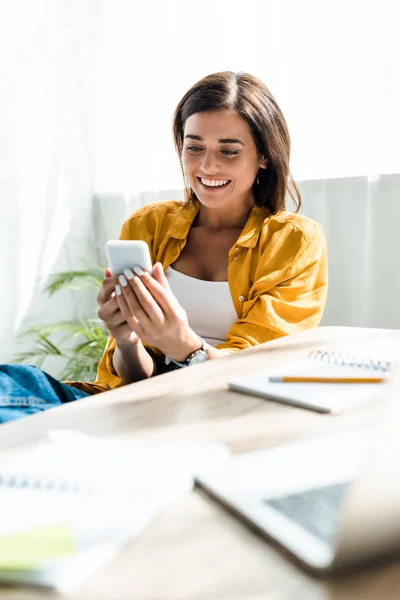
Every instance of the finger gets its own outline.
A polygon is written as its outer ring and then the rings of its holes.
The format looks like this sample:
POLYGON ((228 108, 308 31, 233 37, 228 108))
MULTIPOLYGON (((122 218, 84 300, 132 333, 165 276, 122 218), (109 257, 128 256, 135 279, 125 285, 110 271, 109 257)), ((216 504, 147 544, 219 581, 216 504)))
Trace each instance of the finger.
POLYGON ((135 266, 134 270, 151 295, 165 314, 169 313, 179 308, 180 306, 177 300, 168 286, 168 290, 164 287, 150 274, 135 266))
POLYGON ((161 263, 156 263, 153 268, 152 275, 164 288, 170 290, 169 282, 168 281, 161 263))
POLYGON ((131 314, 135 314, 135 317, 143 319, 144 316, 147 317, 134 290, 132 283, 133 277, 133 273, 128 269, 125 270, 126 275, 120 275, 118 284, 122 292, 122 294, 127 305, 127 307, 131 314))
POLYGON ((144 311, 154 327, 160 327, 164 321, 164 315, 162 310, 149 291, 138 276, 135 276, 129 281, 139 302, 141 307, 144 311))
POLYGON ((112 273, 110 268, 106 268, 105 271, 105 278, 108 278, 112 276, 112 273))
POLYGON ((115 300, 115 305, 117 308, 116 312, 108 320, 106 324, 108 328, 110 333, 117 342, 121 343, 125 343, 128 341, 133 341, 137 336, 136 332, 134 332, 131 326, 126 322, 118 304, 117 297, 115 300))
POLYGON ((116 299, 123 318, 134 331, 141 337, 138 330, 147 317, 142 309, 140 317, 141 323, 138 317, 138 313, 140 312, 140 306, 137 300, 134 296, 133 290, 125 290, 125 288, 129 286, 122 286, 120 282, 116 287, 116 299), (131 306, 136 304, 138 308, 135 311, 131 306))
POLYGON ((137 334, 126 321, 120 309, 117 299, 117 295, 114 291, 114 298, 98 309, 98 315, 104 322, 107 328, 116 341, 120 341, 125 342, 131 339, 136 338, 137 334))
POLYGON ((163 322, 164 316, 161 309, 146 288, 141 283, 138 277, 134 275, 130 269, 125 269, 124 276, 128 284, 128 287, 123 287, 124 293, 126 297, 128 304, 141 323, 143 327, 148 327, 152 324, 158 326, 163 322), (130 287, 133 295, 131 299, 129 288, 130 287), (145 316, 148 321, 143 321, 145 316))
POLYGON ((111 277, 106 276, 102 283, 101 287, 97 296, 97 304, 103 305, 108 302, 111 296, 115 289, 115 286, 118 282, 118 276, 109 276, 111 277))
POLYGON ((120 312, 117 300, 114 293, 110 300, 104 304, 99 306, 97 313, 98 317, 109 327, 115 324, 118 324, 118 317, 121 322, 123 320, 120 312))

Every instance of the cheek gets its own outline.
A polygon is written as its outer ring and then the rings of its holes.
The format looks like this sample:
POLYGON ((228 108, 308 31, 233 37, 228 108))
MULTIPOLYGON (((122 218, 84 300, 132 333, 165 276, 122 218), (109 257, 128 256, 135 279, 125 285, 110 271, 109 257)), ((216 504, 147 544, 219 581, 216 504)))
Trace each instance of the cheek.
POLYGON ((196 158, 194 155, 187 154, 183 154, 181 159, 183 167, 186 173, 190 173, 195 167, 196 163, 197 163, 196 158))
POLYGON ((239 182, 243 182, 244 185, 248 185, 251 180, 252 183, 253 177, 253 171, 251 167, 248 163, 248 161, 244 161, 233 164, 230 165, 229 173, 239 182))

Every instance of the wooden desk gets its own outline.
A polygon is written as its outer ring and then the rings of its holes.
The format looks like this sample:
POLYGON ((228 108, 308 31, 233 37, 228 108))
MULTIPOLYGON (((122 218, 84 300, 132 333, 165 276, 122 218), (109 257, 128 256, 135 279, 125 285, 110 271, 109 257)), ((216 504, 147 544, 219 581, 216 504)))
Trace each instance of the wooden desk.
MULTIPOLYGON (((297 439, 355 427, 372 422, 380 408, 377 402, 334 416, 323 415, 227 391, 227 381, 230 377, 258 371, 267 365, 276 365, 316 348, 328 348, 339 341, 359 342, 375 339, 400 339, 400 331, 333 327, 325 327, 281 339, 236 355, 134 384, 99 396, 82 400, 2 426, 0 430, 0 461, 36 445, 49 428, 76 428, 86 433, 106 438, 130 439, 145 436, 153 439, 206 440, 220 441, 228 444, 234 453, 241 453, 297 439)), ((398 600, 400 596, 400 560, 373 569, 369 568, 336 580, 318 579, 304 572, 286 558, 283 553, 262 539, 200 491, 196 490, 164 511, 112 561, 71 597, 82 600, 101 599, 179 600, 206 599, 242 600, 398 600)), ((1 587, 0 597, 12 600, 55 599, 60 597, 52 591, 1 587)))

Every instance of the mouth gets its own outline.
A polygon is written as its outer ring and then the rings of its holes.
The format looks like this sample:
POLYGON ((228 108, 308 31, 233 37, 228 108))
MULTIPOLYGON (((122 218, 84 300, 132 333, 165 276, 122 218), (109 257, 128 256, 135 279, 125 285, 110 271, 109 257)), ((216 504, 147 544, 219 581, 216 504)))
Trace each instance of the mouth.
POLYGON ((223 179, 212 179, 197 177, 198 180, 201 186, 208 191, 217 192, 218 190, 225 189, 231 182, 231 180, 223 179))

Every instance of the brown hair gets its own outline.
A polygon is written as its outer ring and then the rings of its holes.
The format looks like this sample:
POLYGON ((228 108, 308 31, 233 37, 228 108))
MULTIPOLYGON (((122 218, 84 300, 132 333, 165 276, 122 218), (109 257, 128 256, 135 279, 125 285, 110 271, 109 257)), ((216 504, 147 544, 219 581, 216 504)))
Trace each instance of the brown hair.
MULTIPOLYGON (((181 162, 185 122, 194 113, 225 109, 231 110, 245 120, 249 126, 259 155, 268 159, 267 169, 260 168, 253 186, 256 204, 260 206, 266 206, 273 215, 285 208, 286 193, 292 198, 298 212, 301 205, 300 191, 291 176, 289 165, 290 153, 290 137, 285 119, 274 97, 265 85, 255 77, 246 73, 236 73, 227 71, 212 74, 202 79, 190 88, 178 104, 173 117, 173 133, 175 145, 181 162)), ((189 202, 197 199, 193 190, 189 189, 186 199, 189 202)))

